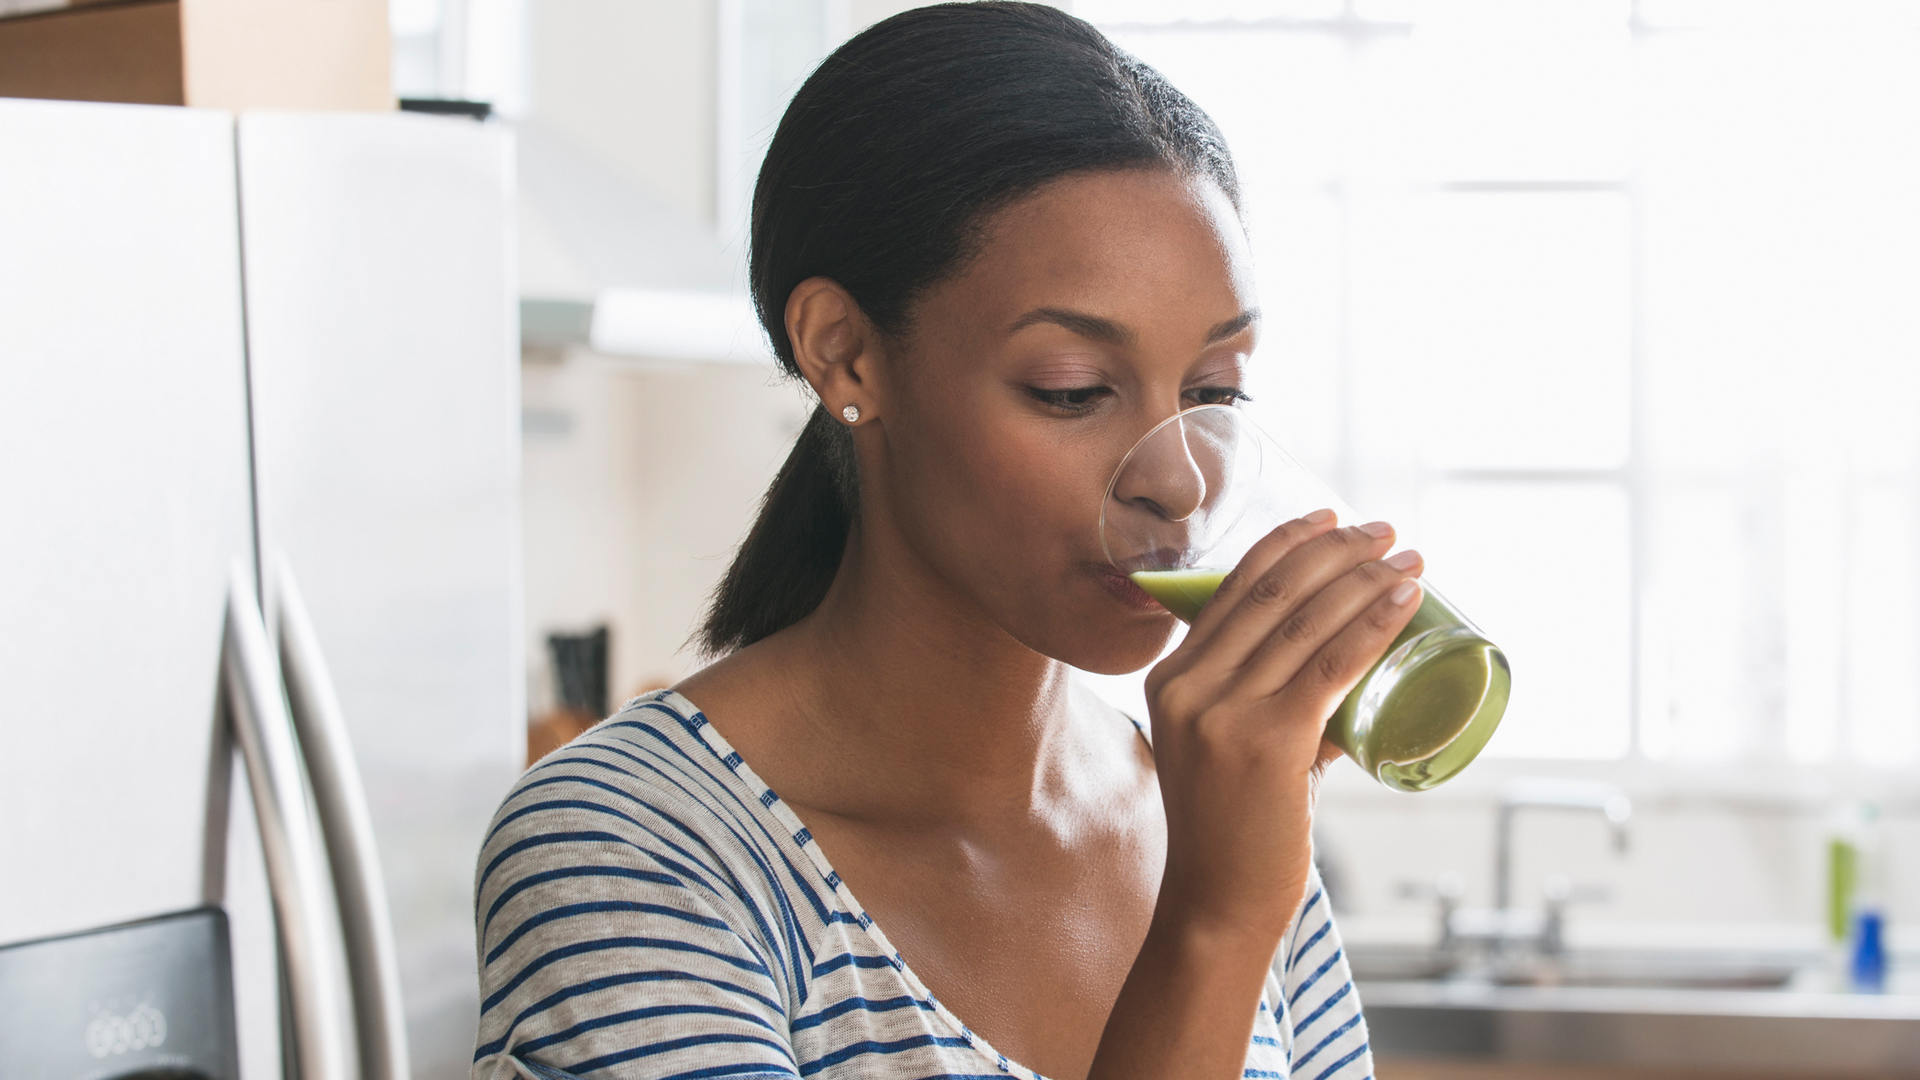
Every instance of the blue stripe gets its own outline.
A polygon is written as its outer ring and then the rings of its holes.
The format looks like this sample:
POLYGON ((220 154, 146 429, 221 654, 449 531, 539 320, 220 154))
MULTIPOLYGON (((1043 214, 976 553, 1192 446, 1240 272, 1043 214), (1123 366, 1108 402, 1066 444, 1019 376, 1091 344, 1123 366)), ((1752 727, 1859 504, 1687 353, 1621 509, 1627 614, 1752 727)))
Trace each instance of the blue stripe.
POLYGON ((476 1048, 475 1061, 504 1050, 520 1024, 532 1017, 575 997, 617 987, 649 983, 688 982, 708 986, 763 1006, 771 1013, 778 1014, 782 1007, 773 1000, 746 987, 677 970, 650 970, 602 977, 567 986, 528 1006, 517 1015, 500 1038, 481 1044, 476 1048))
POLYGON ((1312 1080, 1322 1080, 1336 1072, 1368 1051, 1368 1046, 1364 1043, 1329 1065, 1312 1080))
POLYGON ((685 888, 684 883, 670 875, 624 867, 595 865, 566 867, 537 873, 521 879, 504 889, 489 908, 481 929, 483 937, 500 909, 513 897, 533 886, 567 878, 587 876, 610 876, 685 888))
POLYGON ((642 937, 618 937, 573 943, 550 951, 531 961, 482 1004, 482 1013, 490 1010, 527 979, 540 970, 561 960, 588 953, 621 948, 653 948, 708 956, 745 971, 765 976, 771 973, 756 961, 744 961, 715 950, 671 939, 642 937))
MULTIPOLYGON (((618 788, 600 781, 570 776, 568 780, 607 791, 643 809, 692 838, 720 865, 724 867, 724 859, 700 834, 653 806, 618 788)), ((664 844, 681 858, 699 867, 709 878, 729 877, 720 869, 706 865, 699 856, 670 840, 631 816, 597 803, 579 803, 579 805, 619 818, 664 844)), ((656 852, 648 851, 621 837, 622 842, 641 850, 658 862, 684 874, 688 870, 656 852)), ((739 882, 728 878, 737 896, 745 900, 746 894, 739 882)), ((701 884, 718 894, 719 890, 702 878, 701 884)), ((567 808, 567 803, 563 801, 551 804, 558 808, 567 808)), ((613 752, 624 753, 614 748, 606 747, 613 752)), ((545 804, 528 810, 545 808, 545 804)), ((516 816, 527 811, 515 811, 516 816)))
POLYGON ((559 920, 588 914, 616 912, 634 912, 660 915, 730 933, 731 929, 728 924, 718 919, 686 912, 664 905, 631 901, 609 901, 584 902, 551 908, 528 918, 506 935, 499 945, 487 954, 485 963, 489 965, 523 936, 542 925, 559 920))
POLYGON ((515 1056, 519 1057, 569 1040, 578 1035, 591 1031, 633 1021, 663 1016, 710 1015, 726 1017, 746 1021, 775 1034, 774 1028, 761 1018, 749 1013, 715 1006, 703 1005, 675 1004, 639 1008, 590 1019, 544 1037, 520 1043, 515 1049, 515 1056))
POLYGON ((792 1078, 796 1075, 788 1069, 748 1063, 708 1067, 672 1074, 659 1080, 706 1080, 717 1077, 751 1077, 792 1078))
MULTIPOLYGON (((500 830, 515 820, 546 810, 576 809, 613 816, 637 825, 630 817, 599 802, 577 799, 554 799, 526 805, 498 818, 486 839, 489 843, 500 830)), ((564 781, 612 789, 610 785, 575 777, 562 777, 540 783, 564 781)))
MULTIPOLYGON (((630 1048, 576 1063, 568 1068, 578 1074, 637 1059, 700 1046, 727 1044, 743 1044, 764 1046, 778 1051, 791 1062, 791 1050, 774 1041, 753 1035, 732 1033, 704 1033, 630 1048)), ((773 1067, 762 1064, 755 1067, 765 1071, 773 1071, 773 1067)), ((782 1075, 774 1070, 773 1075, 782 1075)))
POLYGON ((850 1044, 800 1066, 800 1075, 807 1076, 856 1057, 868 1054, 889 1055, 928 1046, 955 1048, 970 1047, 969 1041, 958 1037, 927 1035, 918 1035, 890 1042, 864 1041, 850 1044))
POLYGON ((1353 984, 1348 982, 1330 996, 1302 1021, 1295 1025, 1293 1029, 1296 1037, 1302 1034, 1315 1022, 1320 1018, 1336 1003, 1353 991, 1353 984))
MULTIPOLYGON (((1324 887, 1315 890, 1314 894, 1303 906, 1295 922, 1295 933, 1304 928, 1308 916, 1324 896, 1324 887)), ((1300 958, 1297 953, 1288 963, 1288 968, 1300 958)))
POLYGON ((889 968, 896 966, 893 959, 885 956, 875 956, 841 953, 832 959, 816 964, 812 971, 812 976, 817 979, 831 972, 847 966, 870 969, 889 968))
POLYGON ((1296 1003, 1301 995, 1309 989, 1337 963, 1342 959, 1343 954, 1341 950, 1336 949, 1314 972, 1298 985, 1288 1000, 1289 1005, 1296 1003))
MULTIPOLYGON (((637 1068, 662 1080, 823 1077, 872 1071, 904 1079, 931 1070, 941 1080, 1003 1080, 1019 1066, 980 1052, 970 1035, 954 1038, 931 996, 908 990, 899 956, 863 955, 871 920, 840 901, 837 876, 804 850, 814 837, 779 809, 779 801, 698 712, 665 692, 636 699, 584 741, 542 762, 522 778, 491 824, 477 892, 484 963, 483 1043, 474 1059, 489 1070, 532 1056, 596 1054, 571 1067, 591 1080, 637 1068), (524 945, 531 960, 517 969, 506 954, 524 945), (521 988, 540 1001, 504 1008, 521 988), (595 969, 620 974, 570 983, 595 969), (654 970, 633 971, 635 957, 654 970), (833 992, 812 988, 826 977, 833 992)), ((1246 1078, 1280 1080, 1339 1052, 1337 1041, 1352 1033, 1363 1046, 1313 1079, 1329 1080, 1367 1051, 1350 981, 1308 1015, 1287 1045, 1265 1033, 1289 1019, 1276 1000, 1250 1041, 1246 1078), (1280 1063, 1288 1044, 1302 1046, 1316 1040, 1290 1067, 1280 1063), (1340 1028, 1321 1036, 1319 1020, 1340 1028)), ((1317 967, 1286 999, 1301 1004, 1344 959, 1322 888, 1301 905, 1284 959, 1283 982, 1302 966, 1317 967), (1308 959, 1325 942, 1334 956, 1325 964, 1308 959)), ((527 1071, 566 1080, 573 1074, 525 1061, 527 1071)))
MULTIPOLYGON (((739 844, 738 849, 752 859, 770 886, 769 891, 779 908, 779 922, 785 950, 773 950, 790 959, 794 998, 804 998, 806 993, 806 964, 810 958, 810 947, 800 932, 787 892, 756 844, 750 841, 721 816, 720 808, 661 769, 659 764, 635 757, 635 761, 700 802, 727 830, 739 844)), ((778 839, 761 821, 766 808, 757 814, 746 809, 737 792, 717 774, 702 767, 664 732, 651 725, 634 720, 609 722, 609 728, 632 728, 657 741, 676 758, 683 761, 718 792, 730 798, 741 813, 741 819, 757 825, 770 846, 777 848, 778 839)), ((770 947, 774 944, 773 929, 757 906, 750 903, 751 915, 759 924, 770 947)), ((706 838, 676 821, 672 822, 704 845, 706 838)), ((650 704, 641 707, 655 709, 677 719, 679 715, 662 705, 650 704)), ((713 748, 702 740, 700 745, 712 756, 713 748)), ((789 878, 794 884, 800 884, 798 878, 789 878)), ((741 783, 735 774, 734 783, 741 783)))
POLYGON ((797 1032, 818 1026, 829 1020, 853 1011, 884 1012, 905 1008, 916 1007, 924 1011, 933 1011, 935 1005, 930 1001, 923 1001, 907 995, 874 1001, 861 996, 844 999, 818 1012, 795 1020, 790 1026, 790 1031, 797 1032))
POLYGON ((633 846, 630 841, 615 834, 596 831, 568 832, 536 834, 511 844, 487 864, 475 886, 476 895, 484 890, 487 881, 500 864, 514 855, 529 849, 550 844, 567 843, 576 841, 610 843, 615 843, 633 846))
POLYGON ((1359 1024, 1362 1018, 1361 1014, 1356 1012, 1352 1017, 1331 1032, 1312 1048, 1292 1062, 1293 1068, 1297 1069, 1305 1064, 1335 1040, 1349 1031, 1359 1024))
POLYGON ((1333 923, 1329 921, 1322 924, 1318 931, 1313 934, 1305 944, 1301 945, 1287 965, 1289 971, 1298 964, 1302 956, 1329 933, 1332 927, 1333 923))

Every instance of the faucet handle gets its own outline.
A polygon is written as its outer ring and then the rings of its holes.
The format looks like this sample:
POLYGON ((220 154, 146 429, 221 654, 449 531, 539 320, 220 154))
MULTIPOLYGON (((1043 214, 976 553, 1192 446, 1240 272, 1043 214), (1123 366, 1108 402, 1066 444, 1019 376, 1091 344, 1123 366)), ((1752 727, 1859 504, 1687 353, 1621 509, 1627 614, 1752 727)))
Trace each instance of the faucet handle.
POLYGON ((1565 952, 1565 915, 1567 907, 1574 903, 1605 903, 1611 901, 1611 891, 1607 886, 1595 883, 1573 884, 1567 876, 1562 874, 1550 874, 1543 881, 1543 892, 1546 902, 1545 920, 1539 938, 1541 953, 1551 956, 1565 952))
POLYGON ((1561 907, 1576 903, 1604 904, 1612 901, 1612 891, 1608 886, 1598 883, 1584 883, 1576 885, 1564 874, 1550 874, 1543 880, 1543 894, 1550 907, 1561 907))
POLYGON ((1448 871, 1429 881, 1413 879, 1402 879, 1395 885, 1398 898, 1410 900, 1436 900, 1444 904, 1457 904, 1464 892, 1464 880, 1458 872, 1448 871))

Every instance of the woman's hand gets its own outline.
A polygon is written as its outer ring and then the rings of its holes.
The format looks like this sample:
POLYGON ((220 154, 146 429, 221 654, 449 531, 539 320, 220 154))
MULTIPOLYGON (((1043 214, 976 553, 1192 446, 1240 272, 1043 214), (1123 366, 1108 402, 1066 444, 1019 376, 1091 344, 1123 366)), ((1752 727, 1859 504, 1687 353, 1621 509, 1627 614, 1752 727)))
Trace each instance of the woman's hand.
POLYGON ((1310 871, 1312 809, 1320 774, 1339 751, 1323 740, 1325 724, 1344 698, 1384 653, 1418 608, 1420 556, 1408 551, 1383 560, 1394 534, 1384 523, 1338 528, 1332 511, 1320 511, 1276 529, 1250 551, 1195 620, 1188 637, 1150 673, 1147 683, 1155 759, 1167 820, 1166 866, 1151 929, 1108 1022, 1090 1077, 1239 1077, 1258 998, 1271 961, 1303 898, 1310 871))
POLYGON ((1324 725, 1348 693, 1384 653, 1418 607, 1420 556, 1410 550, 1383 561, 1394 535, 1386 523, 1337 528, 1332 511, 1320 511, 1276 529, 1252 548, 1197 617, 1187 638, 1151 672, 1147 681, 1156 762, 1168 823, 1168 859, 1159 903, 1169 914, 1210 929, 1277 943, 1302 898, 1309 871, 1311 815, 1319 775, 1339 751, 1323 740, 1324 725))

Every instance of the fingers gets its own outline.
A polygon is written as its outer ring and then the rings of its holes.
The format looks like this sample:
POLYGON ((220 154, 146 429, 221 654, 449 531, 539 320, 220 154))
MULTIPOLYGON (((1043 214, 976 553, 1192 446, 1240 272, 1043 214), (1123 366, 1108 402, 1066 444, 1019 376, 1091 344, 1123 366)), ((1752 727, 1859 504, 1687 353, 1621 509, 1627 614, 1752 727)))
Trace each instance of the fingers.
POLYGON ((1310 654, 1279 687, 1275 699, 1326 718, 1382 656, 1417 610, 1423 591, 1418 581, 1405 577, 1369 601, 1336 633, 1310 654))
POLYGON ((1419 573, 1423 562, 1416 551, 1403 551, 1383 560, 1366 561, 1335 577, 1279 621, 1241 667, 1241 693, 1264 696, 1275 692, 1292 679, 1345 628, 1366 613, 1373 604, 1419 573))
POLYGON ((1228 575, 1194 622, 1194 632, 1204 635, 1222 620, 1252 583, 1258 581, 1284 557, 1305 543, 1334 529, 1337 523, 1336 515, 1331 509, 1321 509, 1281 525, 1252 546, 1228 575))
MULTIPOLYGON (((1252 551, 1235 572, 1243 574, 1244 584, 1207 606, 1222 607, 1211 630, 1195 625, 1209 658, 1209 666, 1221 665, 1221 670, 1240 667, 1315 596, 1342 575, 1383 555, 1391 547, 1393 534, 1389 526, 1378 522, 1355 528, 1318 528, 1315 533, 1267 560, 1264 569, 1255 574, 1252 551)), ((1312 630, 1311 626, 1294 623, 1290 633, 1312 630)), ((1329 635, 1341 622, 1325 628, 1329 635)))

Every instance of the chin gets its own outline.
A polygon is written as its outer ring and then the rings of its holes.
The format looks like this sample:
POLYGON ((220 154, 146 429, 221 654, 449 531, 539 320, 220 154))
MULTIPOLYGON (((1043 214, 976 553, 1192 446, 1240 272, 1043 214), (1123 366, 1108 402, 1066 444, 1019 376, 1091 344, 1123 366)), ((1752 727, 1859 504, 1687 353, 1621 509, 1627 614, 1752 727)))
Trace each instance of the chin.
POLYGON ((1179 624, 1171 615, 1155 619, 1113 619, 1110 612, 1105 619, 1088 618, 1077 620, 1070 634, 1063 635, 1056 648, 1041 648, 1036 650, 1084 671, 1102 675, 1122 675, 1139 671, 1152 665, 1162 654, 1179 624))

